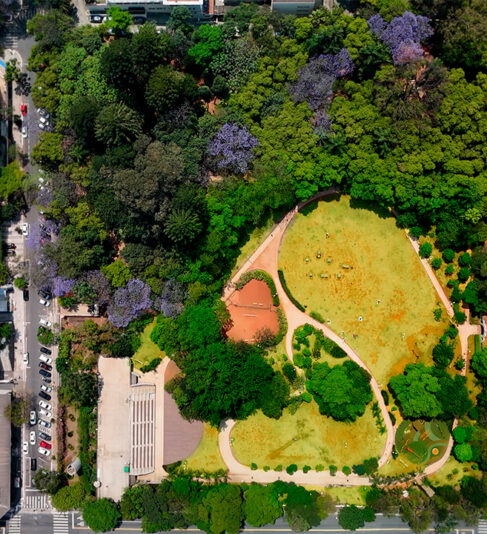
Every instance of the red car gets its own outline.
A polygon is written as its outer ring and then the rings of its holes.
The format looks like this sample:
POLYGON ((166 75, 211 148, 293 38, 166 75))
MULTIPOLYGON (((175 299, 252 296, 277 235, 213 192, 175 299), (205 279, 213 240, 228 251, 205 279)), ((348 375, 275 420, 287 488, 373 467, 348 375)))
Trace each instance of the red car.
POLYGON ((51 444, 46 442, 47 441, 40 441, 40 446, 46 449, 50 450, 52 447, 52 445, 51 444))
POLYGON ((25 105, 21 105, 21 112, 22 116, 25 116, 27 113, 27 106, 25 105))

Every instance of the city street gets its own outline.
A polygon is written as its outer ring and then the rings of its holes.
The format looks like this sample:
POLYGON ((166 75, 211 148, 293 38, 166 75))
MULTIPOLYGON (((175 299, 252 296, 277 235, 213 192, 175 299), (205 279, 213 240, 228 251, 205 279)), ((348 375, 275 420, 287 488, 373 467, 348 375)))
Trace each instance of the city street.
MULTIPOLYGON (((21 522, 12 529, 12 525, 8 524, 7 531, 10 534, 59 534, 89 534, 93 533, 84 523, 80 513, 74 512, 63 514, 20 514, 21 522), (17 531, 17 526, 22 529, 17 531)), ((357 532, 364 532, 382 534, 389 534, 412 533, 411 529, 397 517, 388 518, 379 515, 373 523, 369 523, 357 532)), ((246 527, 241 532, 265 534, 286 533, 292 532, 284 519, 279 518, 274 525, 260 528, 246 527)), ((322 522, 320 526, 310 530, 311 533, 346 533, 339 525, 335 513, 322 522)), ((124 522, 114 531, 118 534, 132 534, 141 532, 141 521, 124 522)), ((452 534, 484 534, 487 521, 483 521, 477 528, 467 527, 458 528, 452 531, 452 534)), ((200 533, 204 532, 196 528, 189 529, 176 532, 200 533)), ((429 532, 435 532, 431 528, 429 532)))

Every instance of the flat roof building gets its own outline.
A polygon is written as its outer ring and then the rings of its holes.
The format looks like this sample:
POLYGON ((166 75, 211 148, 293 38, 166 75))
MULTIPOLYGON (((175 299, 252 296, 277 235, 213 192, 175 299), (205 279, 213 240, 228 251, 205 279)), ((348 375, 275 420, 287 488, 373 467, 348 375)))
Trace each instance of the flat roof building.
POLYGON ((308 16, 315 8, 315 0, 272 0, 271 5, 271 10, 285 15, 308 16))

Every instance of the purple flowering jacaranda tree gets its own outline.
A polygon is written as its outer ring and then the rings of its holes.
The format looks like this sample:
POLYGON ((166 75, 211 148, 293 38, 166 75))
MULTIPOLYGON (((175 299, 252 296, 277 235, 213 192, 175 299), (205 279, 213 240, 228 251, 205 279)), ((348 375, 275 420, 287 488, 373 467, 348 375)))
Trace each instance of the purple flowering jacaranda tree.
POLYGON ((108 319, 117 327, 125 327, 134 319, 150 308, 152 304, 150 296, 152 291, 149 286, 139 279, 131 279, 125 287, 118 288, 115 292, 111 303, 108 308, 108 319))
POLYGON ((254 155, 254 150, 258 143, 257 138, 252 135, 245 126, 240 126, 234 123, 225 123, 220 129, 209 144, 208 149, 208 154, 214 158, 218 169, 224 169, 242 174, 246 172, 250 162, 254 155))
POLYGON ((369 19, 368 24, 373 33, 388 46, 391 51, 394 63, 399 65, 419 60, 423 57, 423 51, 419 43, 433 34, 432 28, 427 17, 414 14, 406 10, 403 15, 394 18, 389 24, 383 20, 380 15, 375 15, 369 19))
POLYGON ((62 276, 55 276, 52 281, 52 291, 55 297, 63 297, 70 293, 76 281, 73 279, 68 279, 62 276))

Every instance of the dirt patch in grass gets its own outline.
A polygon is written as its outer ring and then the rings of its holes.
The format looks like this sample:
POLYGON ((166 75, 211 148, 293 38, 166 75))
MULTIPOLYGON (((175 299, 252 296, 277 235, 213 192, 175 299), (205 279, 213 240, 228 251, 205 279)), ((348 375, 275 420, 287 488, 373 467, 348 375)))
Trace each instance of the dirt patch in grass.
POLYGON ((226 332, 227 336, 235 341, 240 341, 253 342, 257 340, 259 331, 268 330, 274 335, 278 333, 279 327, 277 312, 273 305, 272 296, 269 286, 263 281, 254 279, 247 283, 244 287, 233 294, 227 306, 230 316, 231 327, 226 332))
POLYGON ((221 456, 218 445, 218 430, 207 423, 205 423, 201 440, 196 450, 183 463, 184 467, 191 470, 198 471, 215 472, 221 470, 226 470, 226 466, 221 456))
POLYGON ((246 465, 255 463, 261 468, 268 466, 273 468, 280 464, 284 467, 294 463, 301 467, 308 465, 313 468, 321 463, 326 469, 331 464, 340 468, 345 465, 351 466, 373 456, 380 457, 387 436, 380 434, 369 406, 364 415, 352 424, 337 422, 320 414, 316 404, 313 400, 310 404, 304 402, 293 416, 287 409, 279 420, 267 418, 260 411, 246 420, 237 423, 231 437, 234 454, 239 461, 246 465))
POLYGON ((294 297, 310 311, 318 312, 335 332, 344 337, 369 367, 380 384, 386 384, 397 368, 420 361, 430 365, 432 349, 447 326, 446 311, 441 322, 434 322, 433 310, 440 306, 434 289, 404 232, 396 227, 395 218, 360 207, 351 207, 349 197, 343 197, 339 200, 320 201, 308 215, 298 214, 286 233, 280 250, 279 267, 283 270, 288 286, 294 297))
POLYGON ((146 326, 140 337, 141 343, 140 347, 132 357, 132 361, 135 368, 139 369, 144 366, 150 364, 153 359, 158 358, 164 359, 165 353, 158 348, 158 347, 150 338, 151 333, 156 323, 156 318, 153 322, 146 326))
POLYGON ((66 410, 64 418, 65 426, 66 438, 66 448, 65 457, 63 460, 65 467, 78 455, 78 445, 79 441, 78 430, 78 422, 77 424, 78 413, 76 409, 70 406, 66 410), (70 415, 75 418, 71 421, 70 415), (72 432, 72 436, 68 435, 72 432))

